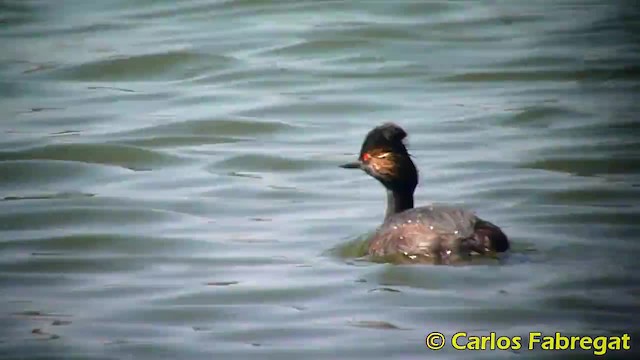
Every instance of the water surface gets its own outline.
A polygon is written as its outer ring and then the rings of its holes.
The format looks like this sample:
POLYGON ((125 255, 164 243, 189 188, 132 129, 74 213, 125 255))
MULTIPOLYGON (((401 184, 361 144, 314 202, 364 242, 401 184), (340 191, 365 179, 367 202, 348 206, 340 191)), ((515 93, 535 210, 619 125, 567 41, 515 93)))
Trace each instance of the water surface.
MULTIPOLYGON (((638 241, 640 188, 637 93, 640 88, 639 8, 632 1, 252 1, 24 1, 0 1, 0 224, 0 354, 6 359, 199 359, 203 358, 282 359, 421 359, 437 355, 424 347, 425 335, 432 331, 526 336, 528 332, 640 336, 638 241), (384 192, 377 182, 363 174, 337 168, 356 157, 363 137, 370 128, 391 119, 409 131, 409 146, 422 175, 415 203, 446 202, 468 207, 503 227, 512 240, 513 252, 500 261, 451 267, 381 265, 360 260, 362 239, 378 225, 384 213, 384 192)), ((460 352, 447 347, 436 354, 443 358, 559 358, 591 357, 589 352, 492 351, 460 352)))

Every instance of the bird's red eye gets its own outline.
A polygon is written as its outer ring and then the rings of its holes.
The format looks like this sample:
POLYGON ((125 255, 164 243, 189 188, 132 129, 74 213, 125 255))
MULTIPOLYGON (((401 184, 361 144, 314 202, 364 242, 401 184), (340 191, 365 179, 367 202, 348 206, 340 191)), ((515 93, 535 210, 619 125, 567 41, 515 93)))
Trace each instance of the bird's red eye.
POLYGON ((372 156, 368 153, 364 153, 362 156, 362 160, 365 161, 369 161, 371 157, 372 156))

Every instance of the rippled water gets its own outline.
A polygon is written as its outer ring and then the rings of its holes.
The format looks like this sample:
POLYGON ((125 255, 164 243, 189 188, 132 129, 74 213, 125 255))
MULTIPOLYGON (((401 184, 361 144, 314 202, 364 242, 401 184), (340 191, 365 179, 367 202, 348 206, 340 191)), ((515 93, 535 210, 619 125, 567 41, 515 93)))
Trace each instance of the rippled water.
MULTIPOLYGON (((0 315, 0 353, 3 358, 41 358, 196 359, 207 358, 340 359, 424 358, 436 356, 423 345, 428 332, 516 335, 536 332, 610 336, 629 332, 637 345, 639 313, 640 156, 637 94, 640 87, 640 10, 633 1, 256 1, 4 1, 0 1, 0 315), (355 158, 364 135, 374 124, 394 120, 410 131, 409 145, 422 174, 416 203, 445 202, 467 206, 502 227, 512 239, 513 251, 498 263, 450 267, 376 264, 360 260, 363 239, 379 224, 384 212, 384 192, 374 179, 336 167, 355 158)), ((541 357, 590 357, 590 352, 493 351, 461 352, 446 347, 436 355, 448 358, 541 357)), ((630 352, 608 355, 633 357, 630 352)))

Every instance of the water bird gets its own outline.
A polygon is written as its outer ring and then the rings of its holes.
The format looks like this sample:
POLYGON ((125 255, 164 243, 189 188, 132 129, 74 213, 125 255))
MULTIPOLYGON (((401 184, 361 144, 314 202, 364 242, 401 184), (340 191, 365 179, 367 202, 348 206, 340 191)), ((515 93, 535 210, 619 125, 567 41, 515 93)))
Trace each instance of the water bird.
POLYGON ((474 212, 453 206, 441 205, 431 205, 420 207, 414 207, 414 194, 418 181, 418 171, 404 142, 407 134, 401 127, 393 123, 385 123, 370 130, 363 141, 358 160, 339 166, 348 169, 360 169, 377 180, 385 187, 387 194, 387 204, 384 220, 369 240, 367 252, 369 256, 380 258, 389 258, 395 262, 411 263, 453 264, 470 259, 472 255, 494 255, 499 252, 506 252, 510 247, 508 238, 499 227, 476 216, 474 212))

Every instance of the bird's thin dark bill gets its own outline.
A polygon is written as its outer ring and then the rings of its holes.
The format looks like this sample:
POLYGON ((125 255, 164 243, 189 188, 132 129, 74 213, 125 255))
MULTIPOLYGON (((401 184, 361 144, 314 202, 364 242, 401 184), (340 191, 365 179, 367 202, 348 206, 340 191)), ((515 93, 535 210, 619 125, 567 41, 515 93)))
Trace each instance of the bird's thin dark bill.
POLYGON ((348 169, 357 169, 361 168, 361 166, 360 162, 356 162, 358 161, 349 163, 341 165, 340 166, 340 167, 348 169))

